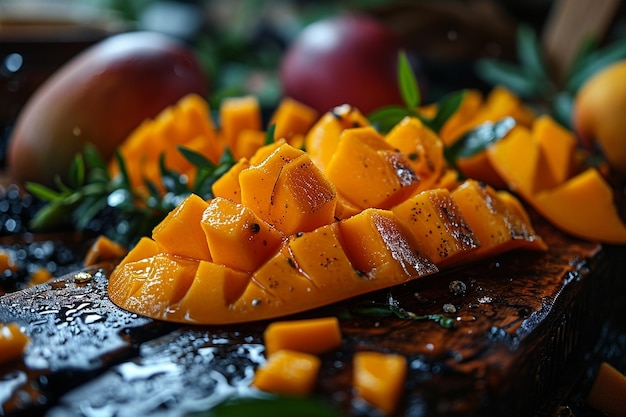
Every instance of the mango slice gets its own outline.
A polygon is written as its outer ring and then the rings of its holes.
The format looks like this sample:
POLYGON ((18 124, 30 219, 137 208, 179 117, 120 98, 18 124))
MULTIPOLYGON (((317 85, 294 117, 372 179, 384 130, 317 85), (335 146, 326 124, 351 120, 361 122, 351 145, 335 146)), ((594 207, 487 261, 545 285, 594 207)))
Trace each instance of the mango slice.
POLYGON ((464 261, 472 254, 473 250, 480 246, 480 242, 464 218, 458 206, 447 189, 440 188, 425 191, 406 200, 392 209, 396 217, 415 237, 419 253, 426 257, 442 269, 452 266, 464 261))
POLYGON ((337 317, 322 317, 320 318, 274 322, 269 324, 264 333, 264 342, 267 355, 271 355, 280 350, 292 350, 312 354, 319 355, 340 347, 342 343, 342 336, 337 317))
POLYGON ((21 356, 30 340, 30 338, 22 332, 18 325, 14 323, 4 324, 0 323, 0 364, 4 363, 17 358, 21 356))
POLYGON ((241 132, 245 130, 262 131, 262 120, 260 106, 258 99, 254 96, 249 95, 241 97, 228 97, 223 100, 219 109, 219 118, 221 122, 221 134, 225 143, 233 153, 233 156, 238 159, 244 156, 237 153, 238 148, 237 141, 241 132))

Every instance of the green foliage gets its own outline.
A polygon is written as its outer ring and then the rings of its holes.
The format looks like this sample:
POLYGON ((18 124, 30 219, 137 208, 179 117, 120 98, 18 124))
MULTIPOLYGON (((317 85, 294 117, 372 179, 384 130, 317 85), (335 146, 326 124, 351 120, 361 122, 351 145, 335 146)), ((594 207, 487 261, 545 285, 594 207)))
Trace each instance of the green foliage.
POLYGON ((577 92, 587 79, 601 69, 621 59, 626 59, 626 41, 616 42, 600 49, 594 38, 588 38, 581 46, 575 59, 568 69, 564 81, 559 83, 552 76, 545 61, 544 52, 534 30, 522 24, 517 30, 517 62, 513 63, 495 59, 482 59, 477 61, 475 67, 477 74, 484 80, 493 85, 503 85, 522 98, 535 102, 546 107, 553 118, 566 127, 571 128, 573 124, 571 120, 574 98, 577 92))
POLYGON ((261 397, 240 397, 228 399, 209 410, 206 411, 187 414, 187 417, 248 417, 252 416, 259 417, 340 417, 344 415, 324 402, 310 397, 301 398, 275 395, 268 395, 261 397))
POLYGON ((104 231, 107 236, 120 243, 129 246, 136 242, 139 238, 150 234, 153 227, 158 223, 189 194, 194 193, 206 199, 212 197, 211 187, 214 181, 226 172, 235 162, 230 152, 226 150, 218 164, 213 163, 202 155, 184 147, 177 148, 196 170, 195 182, 189 184, 186 177, 166 167, 164 155, 160 156, 159 165, 162 183, 158 185, 147 179, 143 179, 145 190, 137 190, 132 187, 125 161, 118 151, 115 156, 120 172, 116 177, 110 177, 106 163, 95 148, 89 144, 81 153, 76 155, 69 168, 67 184, 56 178, 56 190, 37 183, 26 183, 27 190, 34 196, 46 202, 31 221, 30 228, 35 231, 57 230, 63 227, 71 227, 77 230, 84 230, 108 208, 113 212, 117 227, 111 227, 104 231))
POLYGON ((432 119, 421 114, 418 108, 421 103, 421 98, 419 88, 416 77, 404 52, 401 52, 398 57, 398 87, 404 102, 404 106, 399 106, 395 105, 383 107, 374 111, 367 116, 370 121, 380 132, 387 132, 400 121, 407 116, 419 118, 422 122, 434 131, 438 133, 450 116, 455 113, 462 101, 465 93, 463 90, 453 93, 441 99, 437 104, 437 113, 432 119))

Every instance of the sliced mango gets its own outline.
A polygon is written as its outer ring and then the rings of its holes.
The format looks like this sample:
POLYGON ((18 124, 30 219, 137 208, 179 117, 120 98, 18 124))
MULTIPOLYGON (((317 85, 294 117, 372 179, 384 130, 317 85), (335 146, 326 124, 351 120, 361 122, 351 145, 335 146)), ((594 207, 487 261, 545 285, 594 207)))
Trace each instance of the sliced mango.
POLYGON ((342 342, 342 336, 337 317, 322 317, 318 318, 274 322, 269 324, 264 333, 264 342, 267 355, 271 355, 280 350, 292 350, 316 355, 328 352, 341 346, 342 342))
POLYGON ((480 246, 474 251, 472 259, 476 260, 514 249, 546 250, 547 246, 543 240, 534 230, 531 223, 527 221, 527 217, 518 215, 519 206, 513 206, 512 210, 507 203, 503 202, 494 189, 486 184, 479 183, 474 180, 467 180, 450 194, 460 209, 461 213, 480 242, 480 246))
POLYGON ((589 168, 583 172, 571 178, 561 185, 552 189, 540 192, 533 196, 529 201, 538 212, 563 231, 584 239, 615 244, 626 244, 626 224, 619 214, 615 204, 613 191, 601 174, 594 168, 589 168))
POLYGON ((274 132, 275 138, 283 139, 292 146, 299 147, 303 146, 304 136, 317 120, 318 114, 316 110, 289 97, 285 97, 280 102, 276 110, 269 121, 269 125, 275 125, 275 130, 274 132))
POLYGON ((227 97, 221 102, 219 110, 220 130, 222 136, 225 143, 233 153, 233 156, 237 159, 245 155, 239 155, 235 153, 237 149, 237 141, 241 132, 245 130, 263 131, 260 105, 258 99, 253 95, 238 97, 227 97))
POLYGON ((435 263, 439 269, 443 269, 459 263, 471 256, 473 250, 479 247, 480 243, 474 233, 465 220, 459 208, 447 189, 440 188, 426 191, 410 198, 396 206, 392 210, 398 220, 404 224, 413 235, 420 253, 435 263))
POLYGON ((17 358, 21 356, 30 340, 28 336, 22 332, 18 325, 14 323, 4 324, 0 323, 0 364, 4 363, 17 358))

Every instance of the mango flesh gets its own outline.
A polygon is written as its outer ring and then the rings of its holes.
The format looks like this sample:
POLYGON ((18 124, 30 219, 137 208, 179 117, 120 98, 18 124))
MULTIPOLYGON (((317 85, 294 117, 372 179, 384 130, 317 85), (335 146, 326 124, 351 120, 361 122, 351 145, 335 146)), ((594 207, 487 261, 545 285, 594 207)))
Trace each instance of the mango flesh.
POLYGON ((162 34, 145 32, 133 32, 113 36, 85 50, 62 67, 33 94, 19 115, 9 141, 7 167, 11 178, 16 184, 32 181, 50 185, 55 175, 65 175, 74 156, 83 149, 86 143, 93 143, 105 158, 111 157, 119 144, 144 120, 155 116, 162 110, 191 92, 205 97, 208 93, 207 80, 198 62, 190 49, 173 39, 162 34))

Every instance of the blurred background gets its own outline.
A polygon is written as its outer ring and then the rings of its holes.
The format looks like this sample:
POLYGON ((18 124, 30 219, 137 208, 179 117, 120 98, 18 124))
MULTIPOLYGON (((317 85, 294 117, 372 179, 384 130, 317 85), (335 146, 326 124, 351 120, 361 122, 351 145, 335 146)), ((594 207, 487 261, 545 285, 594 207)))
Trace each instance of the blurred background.
MULTIPOLYGON (((0 123, 2 143, 0 147, 0 167, 4 164, 7 133, 27 97, 53 72, 77 53, 92 44, 115 33, 134 30, 152 30, 166 33, 183 40, 195 49, 203 65, 210 87, 210 100, 214 108, 222 97, 249 94, 256 94, 264 108, 273 109, 284 91, 284 78, 279 69, 287 48, 306 26, 313 22, 348 12, 357 12, 377 19, 398 37, 410 56, 421 86, 423 102, 434 102, 451 91, 462 88, 489 89, 494 80, 477 72, 476 63, 485 58, 514 63, 518 58, 516 35, 521 24, 531 28, 541 42, 546 42, 549 28, 555 29, 555 10, 559 2, 547 0, 423 0, 403 1, 381 0, 288 0, 266 1, 244 0, 45 0, 0 0, 0 123)), ((597 37, 603 45, 625 37, 626 21, 622 2, 611 0, 592 2, 583 0, 569 3, 595 4, 594 9, 608 9, 595 25, 597 37)), ((530 96, 537 92, 524 84, 518 94, 530 96)), ((314 71, 322 71, 326 64, 320 61, 314 71)), ((359 37, 361 32, 355 29, 350 36, 359 37)), ((514 67, 508 75, 516 77, 514 67)), ((556 50, 565 51, 563 45, 556 50)))

